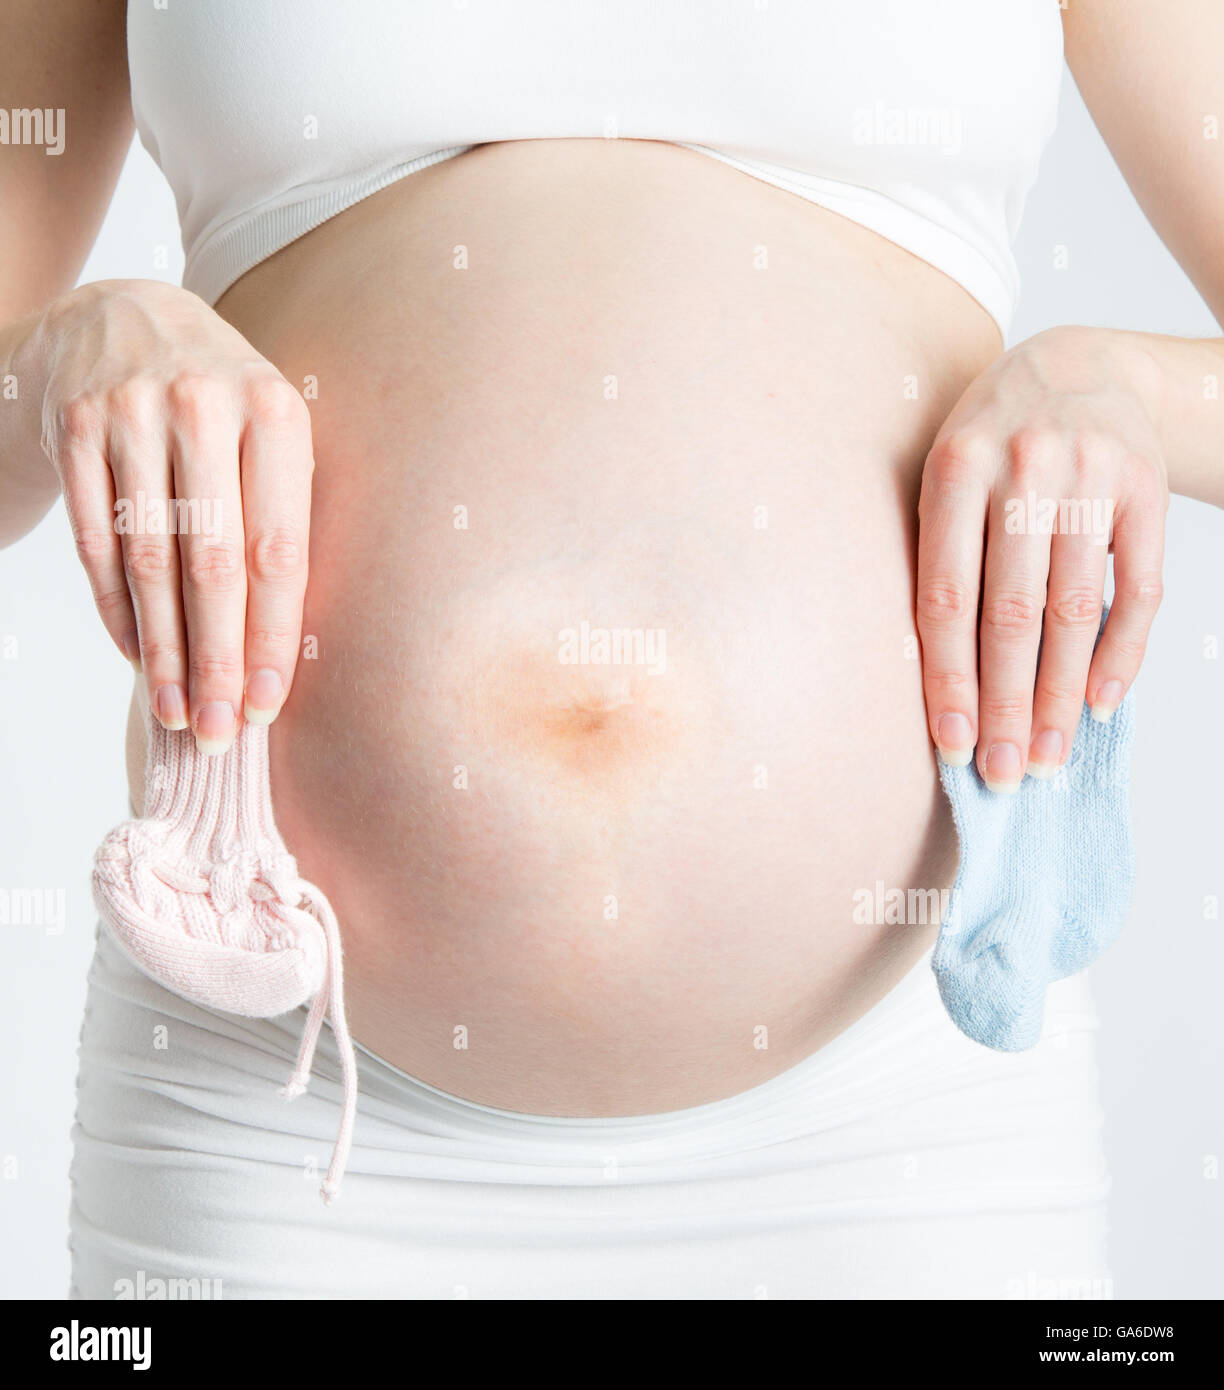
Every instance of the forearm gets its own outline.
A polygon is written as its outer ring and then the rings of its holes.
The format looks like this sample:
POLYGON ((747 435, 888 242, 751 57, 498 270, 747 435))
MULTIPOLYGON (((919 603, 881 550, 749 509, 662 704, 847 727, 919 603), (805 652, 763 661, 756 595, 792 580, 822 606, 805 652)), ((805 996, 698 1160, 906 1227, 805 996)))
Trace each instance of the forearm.
POLYGON ((42 314, 36 313, 0 326, 0 548, 11 544, 33 529, 53 504, 59 493, 58 477, 41 446, 44 348, 38 334, 42 314))
POLYGON ((1160 435, 1170 491, 1224 508, 1224 339, 1190 339, 1143 333, 1123 333, 1158 369, 1147 377, 1155 386, 1151 410, 1160 435))

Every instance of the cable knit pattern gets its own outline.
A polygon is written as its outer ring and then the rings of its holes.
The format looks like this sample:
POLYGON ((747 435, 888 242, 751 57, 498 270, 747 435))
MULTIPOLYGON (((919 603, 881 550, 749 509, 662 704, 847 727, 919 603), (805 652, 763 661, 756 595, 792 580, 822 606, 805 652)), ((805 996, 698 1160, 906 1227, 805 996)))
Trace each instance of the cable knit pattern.
POLYGON ((283 1093, 290 1098, 305 1089, 318 1036, 329 1007, 346 1079, 345 1120, 323 1191, 328 1200, 337 1193, 356 1111, 356 1066, 344 1019, 340 936, 334 914, 322 892, 303 879, 276 828, 271 805, 266 728, 245 723, 229 752, 217 758, 199 754, 191 730, 168 731, 150 716, 145 817, 122 824, 107 836, 95 855, 92 891, 101 916, 119 944, 137 965, 171 991, 204 1007, 249 1017, 274 1017, 313 1000, 296 1068, 283 1093))
POLYGON ((1084 969, 1115 939, 1125 918, 1133 888, 1134 857, 1129 798, 1129 765, 1134 725, 1132 696, 1130 692, 1108 722, 1098 724, 1084 707, 1069 760, 1050 781, 1026 778, 1014 794, 996 794, 987 788, 973 764, 958 768, 940 764, 941 781, 953 809, 960 846, 960 866, 932 960, 944 1005, 956 1025, 971 1038, 993 1048, 1015 1052, 1035 1045, 1041 1034, 1045 990, 1050 983, 1084 969))

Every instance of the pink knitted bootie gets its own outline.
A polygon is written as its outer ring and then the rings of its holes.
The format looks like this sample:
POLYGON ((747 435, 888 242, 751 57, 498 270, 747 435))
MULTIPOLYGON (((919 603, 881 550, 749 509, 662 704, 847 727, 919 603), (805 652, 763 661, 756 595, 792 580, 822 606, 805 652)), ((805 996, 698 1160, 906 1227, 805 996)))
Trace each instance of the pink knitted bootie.
POLYGON ((141 969, 177 995, 208 1008, 249 1017, 273 1017, 312 1001, 296 1066, 283 1094, 289 1099, 305 1090, 325 1014, 330 1011, 344 1076, 344 1102, 340 1131, 322 1192, 328 1202, 336 1195, 351 1143, 356 1101, 356 1064, 343 1010, 341 943, 336 917, 322 892, 302 878, 276 828, 271 805, 266 726, 244 723, 232 747, 222 756, 201 755, 190 730, 168 731, 150 715, 144 817, 121 824, 106 837, 95 856, 92 893, 102 918, 123 950, 141 969))

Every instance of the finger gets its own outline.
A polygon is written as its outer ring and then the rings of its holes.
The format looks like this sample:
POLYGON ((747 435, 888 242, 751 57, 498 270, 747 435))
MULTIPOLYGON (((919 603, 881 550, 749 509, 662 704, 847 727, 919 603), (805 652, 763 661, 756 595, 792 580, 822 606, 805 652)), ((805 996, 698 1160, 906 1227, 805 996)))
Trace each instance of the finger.
POLYGON ((77 554, 86 573, 96 608, 109 635, 138 672, 141 666, 137 623, 123 567, 122 544, 115 528, 115 486, 105 455, 105 443, 100 414, 69 412, 45 447, 60 479, 67 514, 77 554))
POLYGON ((121 542, 124 572, 139 631, 141 656, 152 710, 167 729, 186 728, 185 662, 186 658, 177 547, 170 531, 171 480, 161 400, 134 384, 113 397, 109 419, 108 450, 116 497, 115 525, 121 542))
POLYGON ((307 570, 312 460, 309 412, 300 395, 286 382, 275 378, 254 392, 241 448, 241 478, 248 583, 245 643, 246 679, 244 713, 249 722, 267 724, 275 718, 291 686, 299 646, 307 570))
POLYGON ((1106 722, 1116 710, 1133 681, 1142 662, 1150 629, 1163 595, 1162 576, 1167 500, 1162 488, 1155 486, 1126 503, 1114 519, 1114 599, 1091 665, 1087 686, 1091 716, 1099 722, 1106 722))
POLYGON ((1032 732, 1028 756, 1028 774, 1036 778, 1052 778, 1070 754, 1083 709, 1089 669, 1100 624, 1106 574, 1108 535, 1060 534, 1053 537, 1038 675, 1033 707, 1032 732))
POLYGON ((950 765, 964 766, 971 760, 977 736, 977 620, 988 493, 988 445, 953 435, 935 445, 924 467, 919 504, 919 532, 916 608, 922 654, 923 682, 930 732, 942 759, 950 765))
POLYGON ((243 522, 239 468, 239 427, 237 403, 229 389, 206 378, 182 379, 171 386, 174 485, 179 517, 178 541, 187 636, 189 710, 198 748, 204 755, 222 755, 233 742, 242 700, 246 595, 243 522))
POLYGON ((1044 480, 1057 476, 1058 443, 1023 431, 1010 442, 1010 467, 1005 484, 993 496, 989 514, 979 649, 979 716, 978 767, 987 786, 995 792, 1013 793, 1023 780, 1030 741, 1034 688, 1050 554, 1050 538, 1032 515, 1031 498, 1045 498, 1049 492, 1044 480))

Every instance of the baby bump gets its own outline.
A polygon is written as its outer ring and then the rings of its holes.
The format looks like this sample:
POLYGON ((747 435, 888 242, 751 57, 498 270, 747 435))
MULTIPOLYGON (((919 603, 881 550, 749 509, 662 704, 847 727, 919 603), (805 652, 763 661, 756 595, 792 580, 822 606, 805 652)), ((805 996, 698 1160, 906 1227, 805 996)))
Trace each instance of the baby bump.
POLYGON ((274 804, 287 844, 337 908, 344 936, 349 1014, 358 1040, 404 1071, 473 1101, 549 1115, 633 1114, 691 1106, 739 1092, 800 1060, 871 1006, 933 940, 956 849, 926 731, 912 605, 917 481, 926 447, 970 374, 998 347, 994 326, 951 282, 873 235, 687 151, 555 141, 547 147, 493 146, 407 180, 310 234, 238 283, 222 310, 293 382, 311 382, 316 472, 303 658, 271 739, 274 804), (593 224, 574 174, 597 162, 609 216, 593 224), (747 252, 761 240, 771 248, 767 275, 747 252), (467 247, 462 271, 438 248, 467 247))
POLYGON ((881 891, 945 888, 954 866, 925 730, 910 608, 908 525, 900 499, 884 480, 822 484, 773 479, 773 503, 734 480, 687 515, 640 490, 640 508, 592 480, 576 505, 573 468, 557 460, 490 511, 449 500, 485 492, 471 477, 442 486, 420 478, 382 505, 358 506, 352 484, 320 480, 315 562, 295 694, 272 732, 274 790, 279 823, 304 872, 329 892, 344 929, 351 1017, 359 1039, 402 1069, 472 1100, 539 1113, 629 1113, 701 1103, 764 1079, 846 1026, 931 942, 938 911, 913 921, 880 911, 881 891))

